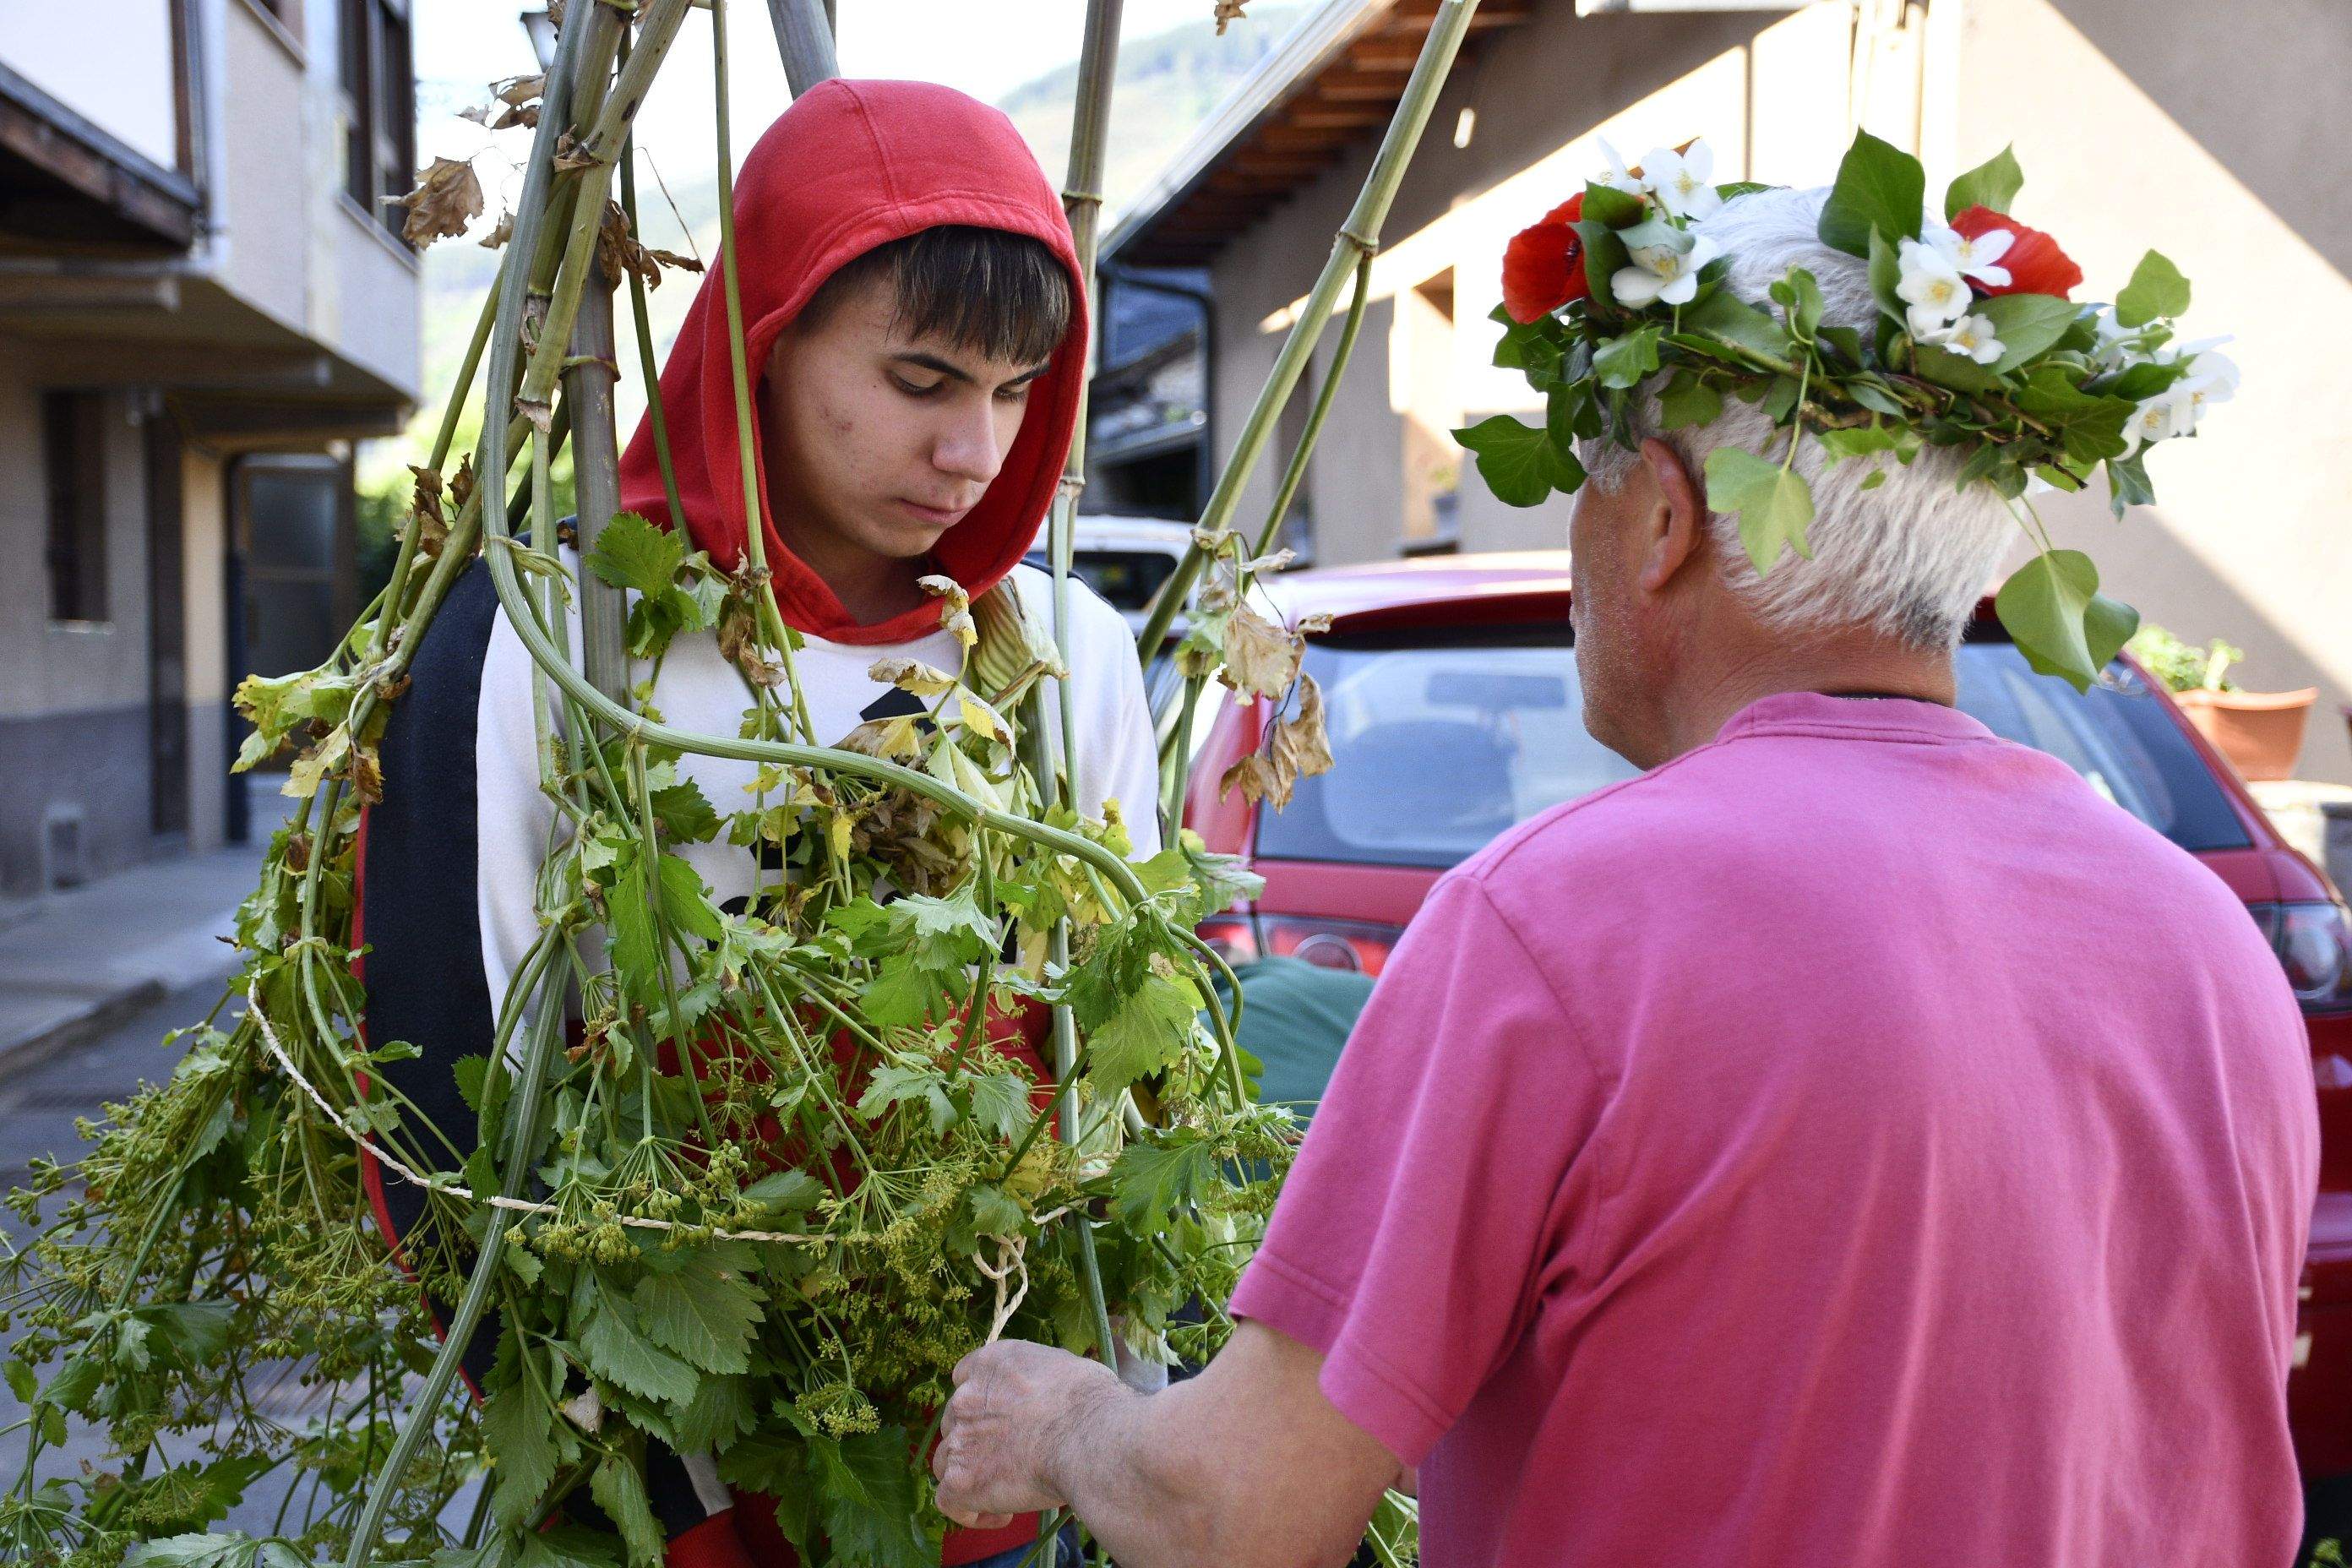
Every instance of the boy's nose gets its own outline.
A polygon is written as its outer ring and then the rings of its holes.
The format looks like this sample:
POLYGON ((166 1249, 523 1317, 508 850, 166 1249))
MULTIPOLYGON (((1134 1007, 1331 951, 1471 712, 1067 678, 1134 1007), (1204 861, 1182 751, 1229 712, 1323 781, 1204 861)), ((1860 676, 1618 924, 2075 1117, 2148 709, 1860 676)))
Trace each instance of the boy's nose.
POLYGON ((975 410, 958 410, 937 437, 933 456, 934 464, 945 473, 984 486, 994 479, 1003 462, 1004 449, 998 437, 992 408, 983 400, 975 410))

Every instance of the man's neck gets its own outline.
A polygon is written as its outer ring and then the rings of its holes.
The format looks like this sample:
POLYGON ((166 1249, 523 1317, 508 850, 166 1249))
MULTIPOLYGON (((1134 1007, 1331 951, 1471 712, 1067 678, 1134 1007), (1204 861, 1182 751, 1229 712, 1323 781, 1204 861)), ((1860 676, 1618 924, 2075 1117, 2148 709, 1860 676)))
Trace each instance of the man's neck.
POLYGON ((1756 648, 1695 679, 1687 689, 1670 693, 1663 710, 1665 760, 1712 742, 1733 716, 1760 699, 1784 692, 1850 693, 1913 699, 1950 706, 1957 700, 1956 674, 1949 654, 1926 652, 1889 638, 1844 637, 1820 641, 1775 644, 1756 648))
POLYGON ((814 530, 793 528, 779 518, 778 531, 792 553, 832 591, 853 620, 862 626, 877 625, 921 605, 926 598, 917 581, 928 568, 921 559, 896 559, 814 530))

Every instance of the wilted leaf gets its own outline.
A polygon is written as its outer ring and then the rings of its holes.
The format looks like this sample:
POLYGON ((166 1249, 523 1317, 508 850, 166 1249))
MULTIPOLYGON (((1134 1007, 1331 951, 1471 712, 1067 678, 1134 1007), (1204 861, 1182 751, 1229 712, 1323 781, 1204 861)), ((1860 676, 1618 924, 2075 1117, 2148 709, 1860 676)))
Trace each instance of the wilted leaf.
POLYGON ((353 791, 359 800, 367 805, 380 804, 383 798, 383 774, 379 758, 373 748, 363 746, 353 750, 351 755, 350 774, 353 791))
POLYGON ((868 669, 869 678, 878 683, 897 687, 919 697, 937 698, 954 689, 957 683, 954 678, 921 661, 900 657, 879 658, 868 669))
POLYGON ((478 242, 479 247, 496 250, 504 247, 511 237, 514 226, 514 216, 511 211, 504 212, 492 229, 478 242))
POLYGON ((1253 803, 1270 801, 1278 810, 1287 805, 1295 785, 1295 775, 1285 773, 1276 761, 1262 753, 1251 753, 1230 767, 1220 779, 1220 795, 1238 786, 1247 800, 1253 803))
POLYGON ((565 131, 559 140, 553 161, 554 166, 558 171, 576 171, 592 167, 599 161, 570 131, 565 131))
POLYGON ((469 162, 437 156, 430 166, 418 174, 415 187, 406 195, 386 199, 386 205, 403 208, 409 214, 403 226, 403 237, 413 246, 425 247, 442 237, 459 234, 485 210, 482 188, 469 162))
POLYGON ((543 73, 503 79, 490 85, 490 90, 499 101, 509 107, 519 107, 543 95, 546 79, 543 73))
POLYGON ((1297 674, 1303 639, 1261 616, 1245 604, 1236 605, 1227 624, 1223 651, 1227 684, 1236 690, 1279 699, 1297 674))
POLYGON ((1216 26, 1216 35, 1222 37, 1232 21, 1244 19, 1244 8, 1249 0, 1215 0, 1213 16, 1216 26))
POLYGON ((1299 710, 1296 716, 1276 720, 1266 749, 1277 770, 1295 780, 1328 772, 1335 763, 1327 733, 1323 703, 1318 684, 1311 676, 1301 675, 1299 710))

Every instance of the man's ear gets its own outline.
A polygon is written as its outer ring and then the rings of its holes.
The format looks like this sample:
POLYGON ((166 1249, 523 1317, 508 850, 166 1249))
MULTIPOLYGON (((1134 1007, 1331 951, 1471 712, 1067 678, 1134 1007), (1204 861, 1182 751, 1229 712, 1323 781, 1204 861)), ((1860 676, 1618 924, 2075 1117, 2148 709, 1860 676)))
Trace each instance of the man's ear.
POLYGON ((1640 587, 1652 594, 1662 591, 1697 553, 1707 514, 1701 491, 1683 459, 1671 446, 1654 437, 1643 439, 1640 449, 1656 490, 1655 511, 1648 521, 1639 576, 1640 587))

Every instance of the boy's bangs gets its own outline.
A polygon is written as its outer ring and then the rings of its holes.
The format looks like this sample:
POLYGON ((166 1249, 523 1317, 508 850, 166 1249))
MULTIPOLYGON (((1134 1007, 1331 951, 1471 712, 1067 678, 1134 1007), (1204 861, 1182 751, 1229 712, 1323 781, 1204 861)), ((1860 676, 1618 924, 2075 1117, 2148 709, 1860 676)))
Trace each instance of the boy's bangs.
POLYGON ((1072 297, 1068 275, 1050 247, 1032 237, 997 229, 941 225, 883 245, 851 260, 827 279, 801 314, 803 326, 815 326, 849 289, 887 272, 892 282, 896 326, 910 337, 939 337, 995 361, 1028 365, 1043 364, 1057 351, 1072 322, 1072 297))

